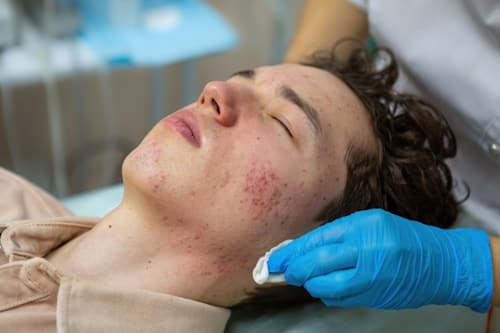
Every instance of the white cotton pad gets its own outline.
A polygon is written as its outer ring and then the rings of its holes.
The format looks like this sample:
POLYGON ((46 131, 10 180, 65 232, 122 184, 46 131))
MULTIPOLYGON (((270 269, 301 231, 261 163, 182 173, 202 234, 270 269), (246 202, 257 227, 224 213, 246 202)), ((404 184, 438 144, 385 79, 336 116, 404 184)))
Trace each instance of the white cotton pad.
POLYGON ((274 252, 290 243, 293 240, 285 240, 265 253, 265 255, 259 258, 256 265, 253 270, 253 278, 256 283, 260 285, 267 283, 280 283, 285 282, 284 274, 269 274, 267 263, 269 258, 274 252))

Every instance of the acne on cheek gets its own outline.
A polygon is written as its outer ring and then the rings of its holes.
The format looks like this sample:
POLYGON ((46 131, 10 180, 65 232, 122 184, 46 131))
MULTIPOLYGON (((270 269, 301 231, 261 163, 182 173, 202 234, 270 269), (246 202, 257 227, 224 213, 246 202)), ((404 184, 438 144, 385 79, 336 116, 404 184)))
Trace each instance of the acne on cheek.
POLYGON ((271 210, 274 208, 281 198, 281 192, 278 188, 278 184, 279 178, 275 171, 271 168, 255 162, 253 162, 246 174, 244 184, 243 191, 242 189, 244 199, 239 202, 249 207, 255 219, 262 216, 264 212, 271 210))
POLYGON ((269 166, 269 163, 261 162, 252 162, 246 174, 242 192, 242 199, 240 203, 243 208, 250 210, 251 218, 255 223, 261 223, 266 227, 261 231, 264 232, 271 227, 269 220, 269 216, 277 220, 276 225, 282 225, 286 222, 284 217, 288 208, 293 206, 296 198, 291 195, 286 195, 290 187, 289 183, 281 180, 281 178, 273 168, 269 166))

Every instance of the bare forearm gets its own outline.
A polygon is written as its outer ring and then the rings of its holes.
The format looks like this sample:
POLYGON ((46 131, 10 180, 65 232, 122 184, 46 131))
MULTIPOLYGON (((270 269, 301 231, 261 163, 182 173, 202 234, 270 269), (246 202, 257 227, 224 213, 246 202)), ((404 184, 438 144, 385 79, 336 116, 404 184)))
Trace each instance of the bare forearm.
MULTIPOLYGON (((345 0, 306 0, 296 31, 285 57, 285 62, 297 62, 309 55, 314 51, 320 49, 329 49, 339 40, 343 38, 354 38, 364 42, 368 36, 368 24, 366 14, 354 5, 345 0)), ((353 48, 348 46, 343 46, 340 50, 342 57, 346 57, 353 48)))
POLYGON ((494 281, 494 287, 492 304, 496 306, 500 306, 500 238, 496 237, 490 236, 490 243, 492 254, 493 268, 494 278, 493 283, 494 281))

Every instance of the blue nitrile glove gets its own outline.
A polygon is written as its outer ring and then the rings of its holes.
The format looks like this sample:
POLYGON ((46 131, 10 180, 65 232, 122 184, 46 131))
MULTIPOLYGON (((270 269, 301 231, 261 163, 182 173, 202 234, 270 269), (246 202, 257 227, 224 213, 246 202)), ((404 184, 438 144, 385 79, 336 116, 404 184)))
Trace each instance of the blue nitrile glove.
POLYGON ((380 209, 370 209, 352 214, 322 226, 295 240, 272 255, 268 263, 270 273, 284 272, 287 283, 297 286, 302 286, 314 297, 320 298, 327 306, 349 307, 360 306, 388 309, 414 308, 430 304, 450 304, 467 306, 477 312, 487 312, 491 301, 493 289, 493 278, 491 252, 488 235, 481 230, 465 229, 445 230, 402 218, 380 209))

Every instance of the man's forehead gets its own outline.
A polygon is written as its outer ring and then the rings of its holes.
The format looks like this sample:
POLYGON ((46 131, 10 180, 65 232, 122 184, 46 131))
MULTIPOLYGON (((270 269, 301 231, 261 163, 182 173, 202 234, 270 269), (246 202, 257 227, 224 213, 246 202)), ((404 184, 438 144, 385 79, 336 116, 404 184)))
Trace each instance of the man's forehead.
MULTIPOLYGON (((317 104, 314 100, 325 101, 327 102, 333 99, 341 103, 344 98, 357 98, 353 91, 341 80, 335 75, 323 69, 299 64, 278 64, 278 65, 258 67, 253 70, 258 80, 264 80, 269 83, 273 84, 286 84, 302 95, 305 98, 310 100, 310 103, 317 104)), ((321 108, 318 104, 316 107, 321 108)))
POLYGON ((264 66, 253 68, 254 72, 258 73, 262 76, 272 75, 278 78, 282 78, 286 77, 291 78, 305 78, 313 80, 324 79, 330 78, 333 75, 322 69, 314 67, 298 64, 288 63, 279 64, 268 66, 264 66))
POLYGON ((330 107, 339 107, 345 105, 353 105, 353 101, 355 100, 360 102, 352 90, 341 80, 333 74, 325 70, 319 68, 297 64, 281 64, 272 66, 260 67, 253 69, 258 80, 265 79, 274 81, 267 81, 277 86, 285 84, 290 87, 305 100, 315 108, 322 113, 326 112, 331 113, 330 107))
POLYGON ((341 79, 336 75, 326 70, 308 65, 294 64, 280 64, 278 65, 255 68, 255 72, 261 69, 265 69, 280 79, 289 79, 288 84, 292 86, 296 91, 300 91, 308 94, 310 99, 325 99, 328 104, 347 105, 364 109, 363 103, 351 88, 341 79))

